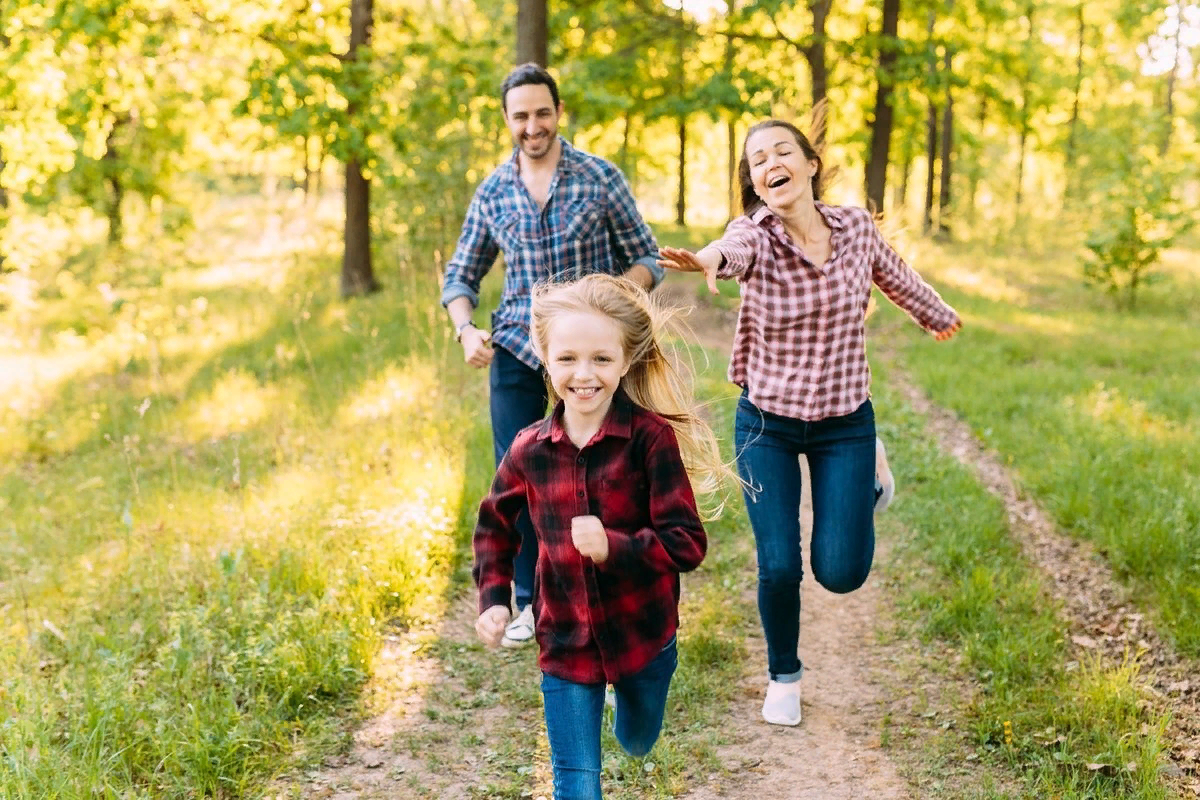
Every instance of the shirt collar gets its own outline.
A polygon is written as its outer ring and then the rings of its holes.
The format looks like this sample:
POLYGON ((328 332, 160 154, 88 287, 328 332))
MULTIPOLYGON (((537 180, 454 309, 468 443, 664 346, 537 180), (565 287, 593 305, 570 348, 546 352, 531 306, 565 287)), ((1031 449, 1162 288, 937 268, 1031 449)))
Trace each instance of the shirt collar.
MULTIPOLYGON (((604 421, 591 441, 595 442, 609 436, 627 439, 632 438, 633 414, 633 403, 622 389, 618 388, 614 395, 612 405, 604 421)), ((557 444, 568 438, 562 420, 564 409, 564 402, 559 399, 551 415, 544 419, 539 428, 537 440, 542 441, 549 439, 557 444)))
MULTIPOLYGON (((845 209, 839 206, 827 205, 819 201, 814 201, 815 207, 831 230, 843 230, 847 225, 844 217, 845 209)), ((782 224, 779 219, 765 204, 760 206, 749 216, 751 220, 760 225, 769 225, 782 224)))
MULTIPOLYGON (((566 139, 559 135, 558 139, 561 146, 561 150, 559 162, 556 168, 557 171, 570 172, 577 169, 580 158, 579 151, 570 144, 566 139)), ((519 181, 519 168, 518 161, 519 147, 514 145, 509 159, 507 163, 510 169, 511 181, 519 181)))

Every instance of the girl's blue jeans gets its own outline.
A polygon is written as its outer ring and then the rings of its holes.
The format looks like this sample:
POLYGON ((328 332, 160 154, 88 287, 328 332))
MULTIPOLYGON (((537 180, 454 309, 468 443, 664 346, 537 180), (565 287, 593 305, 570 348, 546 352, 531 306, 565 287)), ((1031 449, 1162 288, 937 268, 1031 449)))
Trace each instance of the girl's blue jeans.
MULTIPOLYGON (((543 673, 541 685, 553 773, 554 800, 601 800, 601 728, 605 699, 606 683, 582 684, 568 681, 543 673)), ((614 685, 616 700, 614 731, 619 744, 631 755, 639 757, 648 753, 658 738, 662 726, 669 686, 677 665, 676 640, 674 636, 660 653, 642 670, 614 685)))
POLYGON ((800 622, 800 586, 803 570, 799 516, 802 486, 799 455, 806 454, 811 478, 813 521, 811 543, 811 571, 818 582, 829 591, 846 594, 862 586, 870 571, 874 549, 874 487, 876 434, 873 408, 869 399, 848 415, 811 422, 775 415, 756 408, 743 393, 738 402, 735 419, 735 450, 738 473, 748 485, 744 490, 749 520, 755 537, 758 563, 758 604, 766 641, 770 679, 785 682, 799 681, 803 667, 797 653, 800 622))

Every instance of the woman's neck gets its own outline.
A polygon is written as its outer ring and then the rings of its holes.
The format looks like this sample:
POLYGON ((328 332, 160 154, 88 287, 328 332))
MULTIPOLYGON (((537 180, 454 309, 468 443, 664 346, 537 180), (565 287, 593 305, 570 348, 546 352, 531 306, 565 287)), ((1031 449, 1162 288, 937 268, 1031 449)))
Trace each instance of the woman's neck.
POLYGON ((826 230, 826 226, 823 218, 812 201, 786 209, 781 209, 775 212, 784 224, 785 228, 795 241, 801 246, 818 241, 822 238, 826 230))

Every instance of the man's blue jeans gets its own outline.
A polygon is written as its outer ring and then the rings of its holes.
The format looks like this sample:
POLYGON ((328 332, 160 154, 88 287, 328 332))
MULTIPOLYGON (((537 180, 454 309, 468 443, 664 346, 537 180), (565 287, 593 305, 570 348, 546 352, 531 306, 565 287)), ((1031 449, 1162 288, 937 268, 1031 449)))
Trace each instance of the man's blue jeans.
MULTIPOLYGON (((606 687, 605 683, 585 684, 574 683, 543 673, 541 686, 544 700, 544 711, 553 770, 554 800, 601 800, 601 729, 606 687)), ((613 685, 616 698, 614 732, 622 748, 635 757, 645 756, 657 741, 662 726, 669 685, 677 666, 677 640, 673 637, 660 654, 638 673, 613 685)))
MULTIPOLYGON (((490 408, 495 460, 498 466, 519 431, 544 417, 548 407, 548 391, 541 371, 532 369, 501 347, 495 347, 490 369, 490 408)), ((515 605, 518 612, 531 603, 538 549, 536 537, 527 511, 522 511, 516 523, 522 543, 514 565, 515 605)))
POLYGON ((739 474, 749 485, 744 491, 749 520, 755 537, 758 563, 758 604, 767 646, 770 679, 788 683, 799 679, 803 668, 797 653, 800 613, 800 585, 803 572, 799 515, 803 477, 797 456, 806 454, 811 478, 813 521, 810 564, 816 581, 832 592, 847 593, 861 587, 870 572, 874 548, 874 487, 876 434, 873 408, 869 399, 849 415, 811 422, 770 414, 755 407, 743 393, 738 402, 735 420, 735 453, 739 474))

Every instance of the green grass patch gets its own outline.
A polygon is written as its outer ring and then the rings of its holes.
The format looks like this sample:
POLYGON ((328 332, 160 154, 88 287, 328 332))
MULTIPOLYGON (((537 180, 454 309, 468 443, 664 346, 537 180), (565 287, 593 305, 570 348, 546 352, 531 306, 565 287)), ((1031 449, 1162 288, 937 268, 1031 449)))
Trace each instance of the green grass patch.
POLYGON ((1153 798, 1169 796, 1160 783, 1159 768, 1166 751, 1162 736, 1166 719, 1153 714, 1138 688, 1133 664, 1113 669, 1092 662, 1072 663, 1064 638, 1064 627, 1039 571, 1028 563, 1010 534, 1002 504, 975 481, 966 469, 933 445, 921 419, 906 409, 898 395, 888 391, 886 370, 877 362, 874 386, 880 425, 901 490, 900 499, 880 522, 880 535, 897 541, 888 573, 901 589, 897 614, 904 632, 947 643, 956 654, 953 670, 979 688, 966 711, 968 739, 981 757, 1019 773, 1031 796, 1153 798))
POLYGON ((234 275, 222 286, 217 262, 163 271, 158 280, 121 286, 100 314, 92 288, 44 297, 39 358, 50 364, 71 355, 70 368, 51 380, 26 385, 0 413, 0 597, 5 635, 0 650, 0 779, 6 797, 251 796, 296 758, 313 759, 342 745, 383 626, 442 614, 451 576, 464 560, 463 522, 491 472, 490 441, 478 411, 487 404, 478 375, 448 355, 455 346, 436 302, 437 282, 410 264, 380 262, 388 292, 347 304, 336 299, 337 262, 320 254, 274 263, 261 282, 234 275))
POLYGON ((1105 296, 1082 287, 1077 263, 1068 255, 1038 259, 1007 258, 977 249, 922 246, 915 264, 962 313, 967 327, 950 345, 937 345, 910 325, 899 325, 899 313, 883 304, 886 336, 903 349, 910 370, 936 402, 959 413, 986 444, 1005 455, 1019 479, 1064 530, 1093 542, 1181 652, 1200 658, 1200 392, 1197 387, 1200 346, 1200 280, 1194 252, 1170 251, 1160 279, 1146 290, 1137 311, 1115 312, 1105 296))

